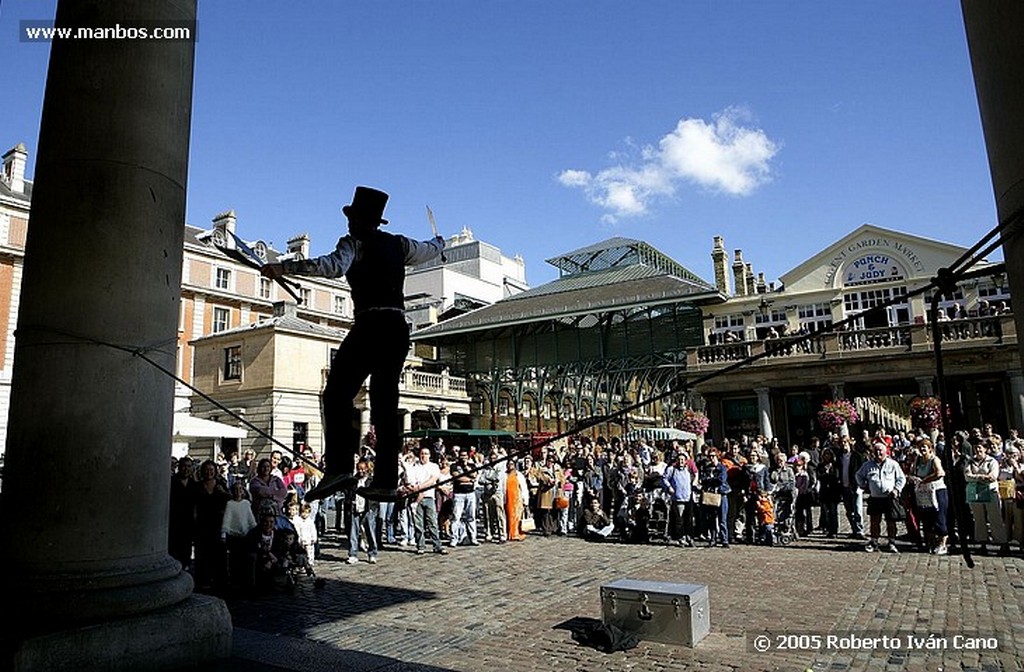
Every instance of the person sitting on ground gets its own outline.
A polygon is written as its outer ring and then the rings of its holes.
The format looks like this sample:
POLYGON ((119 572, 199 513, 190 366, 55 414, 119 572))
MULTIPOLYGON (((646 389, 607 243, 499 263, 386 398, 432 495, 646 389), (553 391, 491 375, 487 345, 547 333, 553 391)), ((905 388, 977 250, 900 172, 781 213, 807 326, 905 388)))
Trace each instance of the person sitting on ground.
POLYGON ((648 523, 650 519, 650 510, 647 498, 641 490, 631 495, 625 508, 624 523, 624 532, 623 539, 630 543, 645 544, 649 542, 648 523))
POLYGON ((264 588, 272 588, 277 581, 283 579, 284 587, 290 592, 294 589, 296 577, 304 573, 307 576, 315 576, 312 568, 294 530, 286 528, 277 528, 274 533, 270 551, 263 560, 264 588))
POLYGON ((244 548, 247 558, 247 570, 244 576, 239 577, 242 586, 249 589, 254 589, 258 592, 264 592, 272 586, 272 572, 274 565, 274 557, 272 553, 276 529, 276 514, 268 508, 263 508, 258 517, 258 525, 251 530, 245 537, 244 548))
POLYGON ((581 525, 579 526, 580 534, 585 540, 598 541, 609 538, 615 527, 601 507, 601 501, 595 497, 591 497, 588 501, 588 506, 582 515, 581 525))

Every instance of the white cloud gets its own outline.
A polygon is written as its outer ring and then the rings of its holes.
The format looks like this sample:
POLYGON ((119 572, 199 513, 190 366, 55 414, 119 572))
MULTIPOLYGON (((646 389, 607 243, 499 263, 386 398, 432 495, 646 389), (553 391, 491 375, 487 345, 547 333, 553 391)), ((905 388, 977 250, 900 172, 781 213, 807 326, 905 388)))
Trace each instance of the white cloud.
POLYGON ((779 152, 780 144, 768 138, 763 130, 740 125, 749 116, 740 108, 729 108, 713 116, 710 122, 700 119, 681 119, 674 130, 660 139, 656 146, 650 145, 638 149, 639 160, 633 165, 624 162, 594 174, 583 170, 568 169, 558 175, 559 182, 565 186, 582 189, 589 200, 607 211, 603 218, 606 222, 614 222, 621 218, 637 217, 648 213, 651 205, 658 198, 674 196, 679 183, 688 183, 710 191, 737 196, 747 196, 771 179, 770 161, 779 152))

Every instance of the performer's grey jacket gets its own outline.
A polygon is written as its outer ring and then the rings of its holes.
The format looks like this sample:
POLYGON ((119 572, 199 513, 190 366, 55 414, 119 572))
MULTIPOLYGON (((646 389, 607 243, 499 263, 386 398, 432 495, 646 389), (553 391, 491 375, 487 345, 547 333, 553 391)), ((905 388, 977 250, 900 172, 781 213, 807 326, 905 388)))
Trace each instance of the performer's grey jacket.
POLYGON ((873 459, 866 461, 857 472, 856 477, 857 482, 861 489, 869 491, 869 497, 885 497, 893 493, 898 495, 903 489, 906 483, 906 478, 899 464, 891 458, 886 458, 882 465, 873 459))

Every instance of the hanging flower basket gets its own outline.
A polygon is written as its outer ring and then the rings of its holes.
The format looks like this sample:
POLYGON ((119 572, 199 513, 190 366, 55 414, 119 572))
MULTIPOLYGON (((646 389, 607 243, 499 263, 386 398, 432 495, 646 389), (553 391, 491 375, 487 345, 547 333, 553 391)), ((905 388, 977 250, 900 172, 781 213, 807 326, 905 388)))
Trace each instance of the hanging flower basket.
POLYGON ((818 420, 820 425, 827 430, 834 430, 839 429, 848 423, 852 424, 859 421, 859 416, 853 403, 847 399, 837 399, 824 402, 821 409, 818 413, 818 420))
POLYGON ((910 415, 913 426, 928 431, 937 429, 941 423, 942 403, 937 397, 929 396, 927 397, 916 397, 910 401, 910 415))
POLYGON ((688 409, 683 412, 680 420, 677 425, 677 428, 694 434, 702 438, 706 433, 710 422, 709 418, 701 412, 688 409))

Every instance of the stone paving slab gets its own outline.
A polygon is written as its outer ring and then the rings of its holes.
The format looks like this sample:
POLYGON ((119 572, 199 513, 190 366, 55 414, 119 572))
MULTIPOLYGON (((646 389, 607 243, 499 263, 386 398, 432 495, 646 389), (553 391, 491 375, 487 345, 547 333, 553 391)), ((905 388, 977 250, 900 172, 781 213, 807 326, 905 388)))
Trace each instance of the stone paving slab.
POLYGON ((234 666, 215 669, 374 670, 502 670, 560 672, 608 670, 813 670, 817 672, 855 670, 1024 670, 1024 559, 981 557, 972 571, 958 558, 906 552, 896 555, 863 552, 862 542, 832 541, 814 537, 786 547, 687 548, 588 543, 574 538, 530 536, 525 542, 452 549, 449 555, 415 555, 409 547, 387 547, 376 564, 346 565, 340 539, 329 532, 316 572, 327 581, 322 590, 303 580, 294 593, 227 601, 235 625, 234 666), (572 640, 572 627, 600 618, 599 586, 618 578, 708 584, 712 633, 693 649, 644 641, 636 649, 607 655, 572 640), (954 634, 996 639, 997 651, 953 649, 954 634), (841 638, 854 648, 816 650, 812 640, 798 637, 841 638), (753 648, 755 635, 769 636, 770 650, 762 653, 753 648), (881 648, 865 649, 865 640, 889 637, 881 648), (923 648, 928 642, 948 647, 936 651, 923 648), (779 650, 787 641, 797 648, 779 650))

